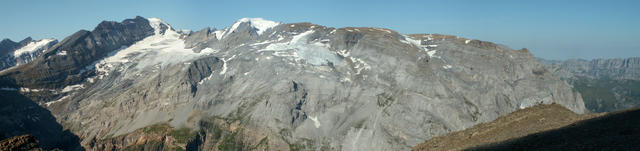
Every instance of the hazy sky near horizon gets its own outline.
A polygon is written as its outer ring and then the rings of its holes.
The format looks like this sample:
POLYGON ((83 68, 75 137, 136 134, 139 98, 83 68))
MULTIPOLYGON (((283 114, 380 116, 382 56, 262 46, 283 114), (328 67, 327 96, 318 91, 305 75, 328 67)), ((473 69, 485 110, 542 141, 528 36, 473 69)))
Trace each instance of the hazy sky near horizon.
POLYGON ((308 22, 331 27, 341 27, 360 26, 389 28, 404 34, 417 33, 440 33, 504 44, 514 49, 527 48, 538 57, 549 59, 591 58, 612 58, 640 56, 640 1, 636 0, 563 0, 529 0, 525 1, 505 0, 441 0, 437 1, 417 0, 396 0, 392 1, 372 0, 334 0, 312 1, 301 0, 265 1, 238 0, 210 1, 187 0, 183 1, 171 0, 138 1, 124 0, 95 1, 79 0, 62 0, 58 1, 40 0, 10 0, 0 2, 0 13, 4 14, 0 23, 0 38, 9 38, 17 42, 31 35, 34 39, 49 38, 62 39, 81 29, 91 30, 102 20, 119 21, 137 16, 161 18, 177 29, 198 30, 207 27, 222 29, 231 25, 238 19, 245 17, 258 17, 287 23, 300 22, 308 22))

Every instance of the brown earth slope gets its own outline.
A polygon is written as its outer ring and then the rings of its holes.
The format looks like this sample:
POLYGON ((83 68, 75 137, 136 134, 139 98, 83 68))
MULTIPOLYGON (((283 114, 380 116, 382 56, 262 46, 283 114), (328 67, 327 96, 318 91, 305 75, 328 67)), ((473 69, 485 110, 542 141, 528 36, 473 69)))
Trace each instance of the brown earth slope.
POLYGON ((582 115, 576 114, 557 104, 541 105, 520 110, 499 118, 491 122, 477 125, 468 129, 433 138, 421 144, 415 146, 413 150, 595 150, 631 150, 631 144, 640 144, 640 110, 637 109, 605 114, 586 114, 582 115))

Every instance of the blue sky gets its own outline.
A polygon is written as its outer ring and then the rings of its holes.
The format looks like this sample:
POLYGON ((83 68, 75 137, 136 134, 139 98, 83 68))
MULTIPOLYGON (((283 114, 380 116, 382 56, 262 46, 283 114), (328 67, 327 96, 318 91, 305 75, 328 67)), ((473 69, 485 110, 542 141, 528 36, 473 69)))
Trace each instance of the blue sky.
POLYGON ((630 0, 591 1, 587 0, 564 1, 556 0, 474 0, 408 1, 396 0, 392 1, 362 0, 347 1, 335 0, 311 1, 302 0, 280 1, 253 1, 249 0, 209 1, 194 1, 160 0, 153 1, 113 0, 108 1, 68 0, 53 1, 45 0, 12 0, 0 2, 0 12, 3 16, 0 23, 0 38, 8 38, 17 41, 29 36, 36 39, 45 38, 54 38, 61 39, 81 29, 91 30, 102 20, 119 21, 139 15, 145 17, 157 17, 161 18, 176 28, 196 30, 206 27, 225 28, 241 17, 261 17, 266 19, 288 23, 295 22, 308 22, 333 27, 361 26, 390 28, 401 33, 437 33, 454 35, 504 44, 515 49, 528 48, 538 57, 553 59, 584 58, 584 59, 640 56, 640 1, 630 0))

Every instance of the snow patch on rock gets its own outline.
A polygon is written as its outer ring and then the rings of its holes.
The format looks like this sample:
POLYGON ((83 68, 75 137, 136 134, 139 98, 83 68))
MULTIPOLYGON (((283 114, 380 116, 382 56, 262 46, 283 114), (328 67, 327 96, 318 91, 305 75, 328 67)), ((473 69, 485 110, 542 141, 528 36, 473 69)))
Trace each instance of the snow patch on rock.
POLYGON ((278 22, 262 19, 264 18, 242 18, 235 22, 230 29, 226 30, 223 35, 227 35, 234 31, 243 23, 249 23, 253 29, 254 28, 255 28, 257 33, 260 35, 265 31, 276 26, 281 24, 282 23, 278 22))
POLYGON ((309 39, 311 35, 316 31, 310 30, 299 34, 293 37, 289 42, 279 43, 273 43, 262 49, 257 52, 267 51, 274 51, 274 55, 284 57, 292 57, 296 60, 304 60, 308 63, 314 65, 326 65, 329 63, 339 64, 341 60, 337 55, 337 54, 329 50, 329 45, 316 40, 309 39))
POLYGON ((70 95, 65 95, 67 96, 64 96, 61 98, 57 100, 53 101, 51 101, 44 104, 47 106, 49 106, 55 103, 57 103, 63 101, 63 100, 68 98, 70 95))
POLYGON ((421 40, 419 40, 413 39, 408 36, 404 36, 404 40, 401 40, 401 42, 408 44, 413 45, 419 48, 421 48, 422 47, 421 42, 421 40))
POLYGON ((212 33, 214 33, 217 40, 221 40, 225 31, 223 30, 217 30, 212 33))
POLYGON ((161 25, 168 27, 167 31, 171 29, 171 26, 162 20, 158 18, 148 18, 149 23, 152 28, 153 28, 156 35, 158 35, 162 33, 161 25))
POLYGON ((63 93, 74 91, 81 89, 85 88, 84 87, 84 85, 82 84, 78 84, 74 85, 71 85, 67 86, 60 91, 63 93))
POLYGON ((226 73, 226 72, 228 68, 227 66, 227 62, 233 59, 233 57, 234 59, 236 55, 233 55, 233 56, 227 59, 223 58, 222 60, 223 62, 223 66, 221 72, 218 74, 223 75, 226 73))
POLYGON ((61 50, 63 51, 59 51, 59 52, 55 54, 60 55, 62 56, 67 55, 67 51, 61 50))
POLYGON ((46 91, 46 89, 36 89, 21 87, 19 91, 25 93, 35 92, 46 91))
POLYGON ((309 120, 310 119, 314 122, 314 126, 317 128, 318 128, 322 125, 321 124, 318 119, 318 118, 313 116, 309 116, 309 120))
POLYGON ((427 55, 431 58, 439 58, 441 57, 436 55, 437 51, 438 50, 429 50, 431 51, 427 51, 427 55))
POLYGON ((351 61, 355 64, 354 67, 354 68, 356 71, 356 75, 360 74, 362 71, 363 70, 370 70, 371 68, 371 66, 365 62, 363 61, 359 58, 349 57, 351 61))
MULTIPOLYGON (((33 52, 38 50, 45 46, 51 42, 55 40, 56 39, 41 39, 43 40, 28 43, 27 45, 21 48, 16 50, 13 52, 13 56, 18 57, 26 53, 33 53, 33 52)), ((66 55, 66 52, 65 53, 66 55)))
POLYGON ((155 18, 150 18, 149 20, 152 27, 156 30, 154 35, 145 38, 128 47, 116 50, 109 56, 97 62, 94 67, 96 68, 98 79, 102 79, 103 76, 107 75, 111 72, 116 70, 121 71, 127 68, 119 65, 136 62, 135 67, 139 69, 150 67, 162 68, 168 65, 181 63, 188 61, 217 52, 217 51, 210 48, 206 48, 197 53, 190 49, 185 49, 184 39, 180 39, 181 34, 173 30, 170 26, 159 19, 155 18), (160 24, 164 24, 168 27, 164 32, 164 34, 160 34, 160 24))

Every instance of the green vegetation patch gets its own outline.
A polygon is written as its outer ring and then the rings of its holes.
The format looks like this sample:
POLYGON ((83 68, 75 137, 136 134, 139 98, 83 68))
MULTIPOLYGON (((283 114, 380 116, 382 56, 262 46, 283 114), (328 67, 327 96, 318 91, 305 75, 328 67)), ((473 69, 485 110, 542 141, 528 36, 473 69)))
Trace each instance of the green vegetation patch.
POLYGON ((125 151, 134 151, 151 150, 162 150, 164 146, 164 143, 159 141, 150 141, 144 144, 140 144, 129 146, 126 147, 121 150, 125 151))
POLYGON ((161 123, 159 124, 155 124, 150 126, 144 127, 142 131, 145 133, 149 134, 152 133, 159 133, 166 132, 171 127, 167 124, 165 123, 161 123))
POLYGON ((181 143, 186 143, 194 137, 196 133, 191 131, 191 129, 187 128, 181 128, 179 129, 178 129, 171 131, 168 135, 176 139, 176 142, 181 143))
POLYGON ((239 140, 236 139, 237 136, 239 132, 237 131, 235 132, 233 132, 229 135, 224 138, 218 147, 219 150, 224 151, 229 151, 242 150, 243 144, 243 142, 239 140))
POLYGON ((261 139, 259 143, 249 149, 252 150, 257 150, 260 148, 258 147, 265 146, 266 150, 270 150, 268 148, 268 137, 265 136, 263 139, 261 139))

